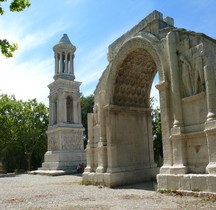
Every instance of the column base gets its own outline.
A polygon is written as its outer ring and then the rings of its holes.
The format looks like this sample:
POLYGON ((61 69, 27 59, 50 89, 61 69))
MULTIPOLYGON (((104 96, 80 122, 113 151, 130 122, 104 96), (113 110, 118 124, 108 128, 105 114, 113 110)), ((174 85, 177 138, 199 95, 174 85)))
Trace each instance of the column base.
POLYGON ((160 170, 160 174, 170 174, 170 169, 173 167, 170 165, 165 165, 161 167, 160 170))
POLYGON ((170 174, 186 174, 188 170, 187 171, 187 167, 183 166, 172 166, 170 169, 170 174))
POLYGON ((106 172, 106 168, 105 168, 102 166, 98 166, 96 170, 97 173, 105 173, 106 172))
POLYGON ((206 172, 209 174, 216 174, 216 163, 209 163, 206 168, 206 172))
POLYGON ((216 175, 204 174, 184 174, 180 175, 164 174, 158 174, 157 176, 158 190, 176 190, 182 192, 189 193, 191 192, 193 196, 195 192, 196 193, 200 193, 197 195, 201 195, 205 193, 216 193, 216 175))
POLYGON ((156 178, 156 176, 158 173, 159 169, 157 168, 146 168, 146 169, 130 171, 122 171, 113 173, 101 173, 93 172, 91 173, 85 172, 82 174, 83 178, 83 181, 89 181, 91 184, 96 185, 100 184, 108 187, 114 187, 122 185, 132 184, 141 182, 150 181, 156 178))
POLYGON ((91 167, 90 166, 86 166, 88 167, 85 167, 84 171, 89 173, 93 171, 91 167))

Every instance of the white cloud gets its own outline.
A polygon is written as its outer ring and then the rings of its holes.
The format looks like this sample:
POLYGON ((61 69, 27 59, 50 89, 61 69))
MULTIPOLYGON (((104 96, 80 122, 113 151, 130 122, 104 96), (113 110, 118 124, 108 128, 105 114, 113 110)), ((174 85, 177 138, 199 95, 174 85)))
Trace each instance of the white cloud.
POLYGON ((54 72, 54 62, 52 49, 46 49, 51 52, 49 57, 43 57, 42 53, 40 48, 46 46, 50 39, 60 32, 61 32, 68 26, 60 20, 47 26, 39 27, 34 29, 30 29, 34 23, 27 19, 24 25, 19 18, 15 20, 8 25, 6 20, 1 21, 0 28, 1 34, 0 38, 7 38, 10 43, 18 43, 19 48, 14 54, 13 58, 6 58, 0 55, 0 89, 2 93, 13 94, 19 99, 27 100, 28 99, 36 98, 40 101, 48 105, 48 101, 47 96, 49 95, 47 86, 52 80, 52 76, 54 72))
POLYGON ((48 59, 46 60, 34 60, 23 62, 24 63, 13 65, 14 61, 12 58, 11 60, 1 57, 0 58, 1 67, 0 74, 1 72, 0 83, 0 88, 2 93, 13 94, 19 99, 23 99, 24 100, 36 98, 41 102, 44 102, 48 106, 48 100, 47 98, 48 94, 48 90, 47 86, 51 81, 50 72, 53 68, 53 60, 48 59), (16 69, 13 67, 16 66, 16 69))
POLYGON ((32 33, 31 34, 27 33, 26 36, 22 37, 21 39, 21 36, 19 42, 20 44, 20 49, 22 52, 31 49, 35 48, 45 43, 46 43, 53 37, 60 32, 66 29, 67 25, 62 23, 61 21, 58 22, 49 26, 45 28, 41 28, 40 30, 35 31, 32 33))
MULTIPOLYGON (((88 73, 90 68, 92 73, 93 72, 97 69, 101 67, 101 63, 103 67, 103 64, 107 62, 106 56, 108 51, 108 44, 106 41, 104 44, 97 46, 96 45, 94 49, 90 49, 89 51, 84 51, 86 52, 82 53, 86 55, 83 55, 83 60, 80 59, 80 63, 78 64, 81 66, 78 66, 79 70, 77 73, 77 77, 82 77, 84 74, 85 76, 87 71, 88 73), (86 53, 87 52, 89 53, 86 53)), ((82 56, 81 54, 80 56, 82 56)))

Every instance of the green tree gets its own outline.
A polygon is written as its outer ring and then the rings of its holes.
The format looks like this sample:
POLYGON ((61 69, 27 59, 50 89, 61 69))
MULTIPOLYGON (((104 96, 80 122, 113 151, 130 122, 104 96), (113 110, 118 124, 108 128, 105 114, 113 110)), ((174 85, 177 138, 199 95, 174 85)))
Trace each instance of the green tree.
POLYGON ((94 96, 93 94, 89 96, 85 97, 83 96, 82 95, 80 99, 81 105, 81 116, 83 127, 85 128, 84 135, 84 147, 86 147, 88 136, 87 114, 93 112, 94 100, 94 96))
MULTIPOLYGON (((158 166, 162 166, 163 162, 163 155, 162 138, 161 121, 161 119, 160 108, 158 107, 154 108, 153 108, 151 115, 152 117, 152 121, 153 137, 153 142, 154 156, 155 162, 156 162, 158 166)), ((153 107, 155 100, 154 98, 151 98, 151 106, 153 107)))
MULTIPOLYGON (((6 39, 0 39, 0 49, 2 54, 7 57, 12 57, 14 52, 14 51, 18 49, 18 45, 13 43, 14 44, 10 44, 8 40, 6 39)), ((10 4, 9 8, 11 12, 18 12, 22 11, 26 8, 30 6, 30 1, 28 0, 12 0, 10 4)), ((0 14, 3 15, 5 11, 0 3, 0 14)), ((8 0, 0 0, 0 2, 5 2, 8 0)))
POLYGON ((10 172, 12 168, 18 168, 19 164, 17 160, 20 160, 20 156, 17 154, 20 154, 21 147, 18 143, 17 127, 15 126, 18 122, 19 114, 20 114, 19 110, 20 110, 19 103, 18 105, 14 96, 2 95, 0 97, 0 126, 1 124, 0 131, 0 157, 3 164, 3 167, 10 172))
POLYGON ((22 143, 22 146, 27 159, 28 166, 28 170, 31 170, 32 162, 32 156, 34 151, 36 152, 33 154, 38 156, 38 158, 44 157, 43 156, 46 150, 46 145, 47 139, 46 134, 48 123, 48 111, 45 105, 36 101, 36 99, 34 99, 22 103, 23 107, 22 108, 22 118, 20 118, 19 134, 18 132, 18 134, 22 143))
POLYGON ((46 137, 46 132, 48 125, 48 111, 45 105, 36 101, 36 99, 31 100, 24 102, 20 100, 16 100, 14 96, 10 96, 2 94, 0 97, 0 125, 1 123, 0 132, 0 160, 5 168, 8 172, 12 172, 16 169, 31 169, 32 160, 35 167, 36 168, 41 164, 43 156, 46 151, 47 138, 46 137))

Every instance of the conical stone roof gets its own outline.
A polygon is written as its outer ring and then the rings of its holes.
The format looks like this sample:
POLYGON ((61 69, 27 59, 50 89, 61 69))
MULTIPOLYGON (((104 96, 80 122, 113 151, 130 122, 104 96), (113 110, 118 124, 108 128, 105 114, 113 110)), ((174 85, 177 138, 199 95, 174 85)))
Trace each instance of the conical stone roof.
POLYGON ((60 39, 59 44, 65 44, 72 45, 72 44, 69 39, 67 35, 68 34, 63 34, 62 38, 60 39))
POLYGON ((58 52, 59 51, 63 51, 61 50, 66 49, 72 51, 72 53, 74 53, 76 49, 76 48, 71 42, 67 35, 68 34, 63 34, 62 38, 61 38, 57 44, 53 47, 53 50, 58 52))

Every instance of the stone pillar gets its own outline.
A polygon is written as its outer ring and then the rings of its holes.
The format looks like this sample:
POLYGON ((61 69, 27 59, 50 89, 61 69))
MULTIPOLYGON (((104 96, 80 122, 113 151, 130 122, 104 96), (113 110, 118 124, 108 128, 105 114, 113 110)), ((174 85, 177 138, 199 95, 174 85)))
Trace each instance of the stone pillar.
POLYGON ((64 73, 68 73, 68 54, 69 53, 65 52, 65 68, 64 73))
POLYGON ((98 153, 98 166, 96 170, 96 172, 101 173, 105 173, 107 169, 107 146, 106 137, 106 133, 105 112, 104 108, 105 98, 105 93, 106 92, 102 91, 98 94, 100 94, 99 114, 100 122, 100 140, 99 140, 97 149, 98 153))
POLYGON ((187 172, 187 169, 184 164, 185 160, 184 148, 184 141, 182 136, 183 122, 182 112, 180 86, 179 77, 180 79, 179 70, 177 53, 176 42, 176 32, 169 32, 167 36, 168 51, 169 61, 170 70, 171 82, 172 98, 173 110, 173 114, 174 120, 173 127, 171 130, 171 139, 173 146, 173 166, 171 169, 170 173, 177 174, 183 174, 187 172))
POLYGON ((186 160, 186 153, 185 155, 186 148, 184 136, 182 134, 182 127, 176 127, 171 129, 171 135, 170 140, 172 141, 173 147, 173 165, 170 170, 170 173, 173 174, 183 174, 187 173, 186 160))
POLYGON ((55 103, 53 100, 50 104, 50 124, 53 125, 54 125, 55 121, 54 123, 55 119, 55 103))
POLYGON ((55 53, 55 75, 57 75, 59 71, 59 60, 58 53, 55 53))
POLYGON ((216 93, 215 76, 215 72, 213 66, 210 66, 206 65, 205 67, 204 65, 204 70, 206 86, 207 102, 208 113, 207 116, 207 121, 209 121, 216 120, 216 93))
POLYGON ((57 124, 61 123, 60 122, 59 112, 60 108, 60 100, 56 100, 56 107, 57 105, 56 109, 57 107, 56 118, 57 124))
POLYGON ((176 36, 175 32, 169 32, 167 36, 167 42, 169 61, 170 70, 171 80, 172 98, 173 102, 173 106, 174 120, 173 127, 178 127, 183 125, 182 114, 181 100, 180 89, 179 79, 180 77, 179 73, 178 60, 176 52, 177 52, 176 45, 176 36))
POLYGON ((81 123, 82 119, 81 121, 81 108, 80 99, 78 102, 78 123, 81 123))
POLYGON ((169 100, 170 102, 169 93, 169 86, 168 82, 161 82, 155 87, 159 90, 160 100, 161 120, 162 131, 163 147, 163 165, 160 169, 160 173, 163 174, 169 174, 170 172, 170 168, 172 165, 173 164, 172 147, 170 139, 170 132, 171 126, 169 112, 170 114, 170 105, 169 100))
POLYGON ((100 125, 101 134, 100 139, 101 143, 102 141, 106 146, 106 129, 105 125, 106 127, 105 118, 104 108, 105 98, 105 93, 106 92, 102 91, 98 94, 100 94, 99 98, 100 97, 99 111, 100 125))
POLYGON ((74 74, 74 70, 73 63, 74 56, 71 52, 70 55, 70 74, 74 74))
POLYGON ((52 117, 52 103, 50 95, 48 98, 49 98, 49 126, 53 125, 52 124, 52 120, 53 122, 52 117))
POLYGON ((173 174, 183 174, 187 173, 186 160, 186 156, 185 151, 186 149, 184 136, 182 135, 183 131, 183 127, 175 127, 171 128, 171 135, 170 140, 172 144, 173 160, 173 165, 170 170, 170 173, 173 174))
POLYGON ((58 107, 57 111, 58 123, 63 123, 64 115, 64 102, 63 97, 61 92, 60 95, 58 97, 58 102, 57 107, 58 107))
POLYGON ((58 106, 57 108, 58 104, 58 101, 57 100, 53 102, 53 124, 56 124, 57 122, 57 118, 58 106))
POLYGON ((209 121, 211 122, 207 122, 205 126, 205 131, 207 139, 207 143, 208 151, 209 162, 206 168, 206 172, 210 174, 216 174, 216 121, 209 121))
POLYGON ((89 113, 87 117, 88 123, 88 142, 86 150, 87 161, 87 165, 85 169, 85 172, 90 173, 88 172, 93 172, 94 170, 94 144, 93 127, 94 115, 93 113, 89 113))
POLYGON ((67 122, 67 99, 68 98, 64 97, 63 102, 63 113, 62 111, 63 117, 63 122, 67 122))
POLYGON ((74 123, 78 123, 78 115, 77 110, 78 112, 77 107, 77 98, 73 98, 73 121, 74 123))
POLYGON ((108 164, 107 169, 107 173, 114 173, 121 172, 121 168, 119 166, 118 162, 116 161, 118 158, 118 153, 115 136, 116 123, 115 118, 115 110, 109 105, 108 105, 104 107, 104 108, 106 112, 106 116, 108 121, 106 123, 107 129, 110 131, 106 133, 110 135, 107 135, 107 158, 108 164))
POLYGON ((63 73, 63 60, 62 51, 60 54, 60 73, 63 73))
POLYGON ((59 107, 58 113, 59 117, 59 123, 62 123, 63 122, 62 118, 63 120, 63 116, 62 113, 64 113, 63 110, 63 101, 61 96, 59 96, 59 101, 58 106, 59 104, 58 108, 59 107))
POLYGON ((205 125, 205 131, 207 139, 208 154, 209 158, 209 162, 206 168, 207 173, 212 174, 216 174, 216 114, 215 116, 216 110, 216 91, 215 76, 215 72, 213 66, 209 66, 207 64, 204 68, 206 86, 207 104, 208 112, 207 117, 207 121, 205 125))

